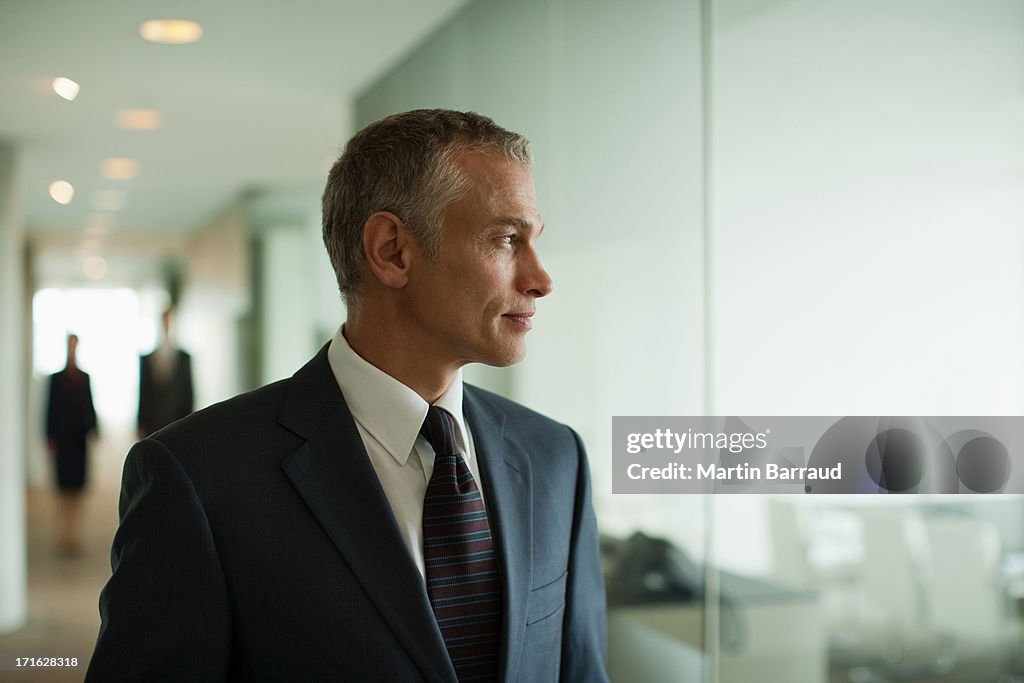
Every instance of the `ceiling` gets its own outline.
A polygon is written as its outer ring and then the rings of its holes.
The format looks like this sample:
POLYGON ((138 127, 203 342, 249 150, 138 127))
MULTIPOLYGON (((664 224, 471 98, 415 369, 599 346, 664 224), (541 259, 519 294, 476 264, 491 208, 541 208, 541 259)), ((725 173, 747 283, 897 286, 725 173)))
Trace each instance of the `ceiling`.
POLYGON ((114 235, 185 232, 199 228, 243 191, 268 188, 308 190, 322 185, 325 169, 348 134, 349 104, 353 97, 449 18, 467 0, 250 0, 246 3, 185 0, 174 2, 106 0, 4 0, 0 8, 0 136, 17 148, 26 227, 33 234, 82 235, 86 227, 102 224, 114 235), (199 42, 186 45, 158 45, 141 39, 138 26, 147 19, 186 18, 201 23, 205 33, 199 42), (161 114, 163 124, 155 131, 126 131, 115 126, 115 114, 123 108, 153 108, 161 114), (100 162, 109 157, 129 157, 138 161, 139 174, 132 180, 107 180, 100 174, 100 162), (50 82, 59 75, 71 78, 82 87, 74 102, 55 95, 50 82), (61 178, 75 187, 74 201, 64 207, 49 197, 48 186, 61 178))

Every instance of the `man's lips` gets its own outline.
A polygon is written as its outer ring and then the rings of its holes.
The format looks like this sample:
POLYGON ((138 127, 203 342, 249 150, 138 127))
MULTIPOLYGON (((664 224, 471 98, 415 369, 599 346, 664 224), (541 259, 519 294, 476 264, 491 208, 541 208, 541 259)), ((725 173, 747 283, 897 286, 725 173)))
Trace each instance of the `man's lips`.
POLYGON ((528 329, 532 328, 532 318, 535 312, 516 312, 514 313, 503 314, 503 317, 508 319, 511 321, 528 329))

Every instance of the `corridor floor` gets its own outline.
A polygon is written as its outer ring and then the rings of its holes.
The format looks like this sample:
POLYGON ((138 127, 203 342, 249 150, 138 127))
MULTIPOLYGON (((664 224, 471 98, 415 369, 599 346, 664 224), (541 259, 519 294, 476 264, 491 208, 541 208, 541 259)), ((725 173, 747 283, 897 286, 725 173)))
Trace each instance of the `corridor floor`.
POLYGON ((12 657, 78 657, 79 667, 71 669, 12 669, 0 670, 0 683, 59 683, 82 680, 99 627, 98 595, 110 574, 109 554, 112 537, 117 525, 117 501, 121 467, 131 437, 100 439, 91 452, 89 488, 84 503, 84 523, 81 553, 73 557, 62 556, 56 551, 55 536, 56 497, 51 489, 31 487, 26 492, 28 571, 28 616, 23 628, 0 635, 0 654, 12 657))

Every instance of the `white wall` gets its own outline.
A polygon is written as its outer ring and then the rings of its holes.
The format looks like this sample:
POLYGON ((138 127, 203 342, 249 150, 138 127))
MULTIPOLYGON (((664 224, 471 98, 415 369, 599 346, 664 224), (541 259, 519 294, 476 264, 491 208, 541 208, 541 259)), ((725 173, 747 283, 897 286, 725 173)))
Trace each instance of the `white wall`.
POLYGON ((17 158, 12 145, 0 141, 0 633, 20 627, 26 613, 25 493, 25 456, 27 444, 25 430, 27 388, 23 332, 25 328, 24 297, 23 232, 20 188, 17 181, 17 158))
POLYGON ((263 237, 263 252, 262 301, 265 308, 263 322, 263 381, 270 382, 289 377, 316 352, 317 345, 315 337, 316 301, 313 295, 314 283, 309 275, 309 235, 299 226, 274 228, 266 231, 263 237))
POLYGON ((260 364, 263 383, 289 377, 332 337, 345 318, 345 309, 322 238, 320 200, 328 171, 353 133, 353 109, 350 103, 338 107, 339 134, 335 145, 325 153, 322 163, 322 182, 315 187, 285 188, 251 192, 243 201, 248 230, 252 236, 260 241, 260 259, 256 281, 260 290, 257 313, 262 331, 260 364))
POLYGON ((243 389, 240 333, 239 322, 251 308, 250 248, 247 228, 239 208, 233 204, 193 235, 185 247, 185 286, 176 325, 179 345, 192 354, 195 403, 197 409, 232 396, 243 389))

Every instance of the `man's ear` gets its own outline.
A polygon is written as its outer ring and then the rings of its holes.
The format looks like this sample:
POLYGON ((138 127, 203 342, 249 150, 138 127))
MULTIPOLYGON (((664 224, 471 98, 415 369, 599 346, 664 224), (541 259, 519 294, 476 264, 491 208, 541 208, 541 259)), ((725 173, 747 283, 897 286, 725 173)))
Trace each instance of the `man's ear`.
POLYGON ((385 211, 377 211, 368 218, 363 229, 363 248, 367 266, 374 277, 384 286, 394 289, 403 288, 408 281, 408 274, 410 262, 410 243, 412 238, 401 219, 393 213, 385 211))

